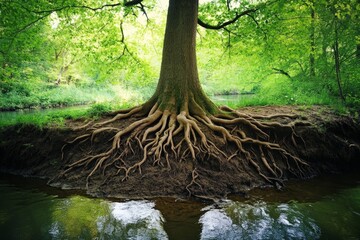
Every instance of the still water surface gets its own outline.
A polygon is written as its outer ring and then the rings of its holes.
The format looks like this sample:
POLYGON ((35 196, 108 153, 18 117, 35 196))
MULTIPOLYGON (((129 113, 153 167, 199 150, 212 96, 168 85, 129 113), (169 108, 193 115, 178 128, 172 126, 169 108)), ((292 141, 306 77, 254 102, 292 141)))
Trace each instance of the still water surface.
POLYGON ((0 175, 0 231, 1 239, 360 239, 360 176, 354 174, 348 175, 324 177, 304 182, 293 182, 289 183, 286 190, 281 192, 270 189, 252 191, 247 197, 233 197, 215 204, 209 203, 162 198, 147 200, 134 200, 96 199, 74 191, 63 191, 48 187, 40 180, 16 177, 5 175, 0 175))

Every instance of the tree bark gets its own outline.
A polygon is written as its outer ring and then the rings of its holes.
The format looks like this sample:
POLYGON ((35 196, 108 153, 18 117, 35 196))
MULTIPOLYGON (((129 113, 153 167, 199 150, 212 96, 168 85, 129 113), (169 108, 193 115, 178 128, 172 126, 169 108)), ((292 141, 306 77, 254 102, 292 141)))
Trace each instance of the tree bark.
POLYGON ((160 75, 156 91, 152 98, 149 100, 148 105, 151 106, 154 102, 158 104, 160 110, 167 110, 178 113, 184 111, 189 114, 200 115, 214 113, 217 108, 204 93, 202 89, 199 81, 196 57, 196 31, 198 15, 198 0, 170 0, 168 11, 164 42, 160 75))

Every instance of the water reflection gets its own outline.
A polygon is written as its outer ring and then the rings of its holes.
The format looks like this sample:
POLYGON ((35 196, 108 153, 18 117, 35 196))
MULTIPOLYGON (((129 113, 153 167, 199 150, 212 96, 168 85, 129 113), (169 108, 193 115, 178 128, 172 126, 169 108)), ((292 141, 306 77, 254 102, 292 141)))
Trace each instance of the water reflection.
POLYGON ((218 206, 211 206, 204 209, 205 213, 200 219, 202 226, 201 239, 316 239, 320 237, 320 229, 316 224, 313 219, 303 215, 294 205, 289 204, 269 205, 264 202, 247 203, 227 201, 218 206))
POLYGON ((50 228, 49 233, 53 239, 60 239, 78 237, 76 238, 89 239, 167 239, 167 235, 163 228, 164 219, 160 212, 154 208, 155 204, 149 201, 108 202, 103 200, 92 199, 76 196, 58 203, 53 214, 53 222, 50 228))
MULTIPOLYGON (((167 235, 163 228, 164 219, 162 215, 159 211, 155 209, 155 203, 148 201, 128 201, 130 202, 117 203, 113 203, 110 205, 112 210, 111 214, 117 222, 119 222, 121 226, 119 229, 114 228, 115 231, 120 230, 121 235, 115 234, 117 236, 126 237, 126 239, 167 239, 167 235)), ((114 231, 103 231, 110 236, 113 236, 114 231)), ((109 229, 109 227, 104 224, 105 228, 109 229)))
MULTIPOLYGON (((334 192, 325 194, 305 185, 294 190, 289 189, 285 194, 291 198, 278 198, 280 193, 272 192, 273 197, 259 197, 248 199, 228 200, 215 204, 208 205, 204 203, 185 201, 176 201, 172 199, 156 199, 152 201, 143 200, 115 201, 91 198, 72 193, 41 187, 38 183, 31 185, 28 179, 13 183, 8 179, 0 178, 0 239, 172 239, 320 239, 359 239, 360 233, 360 181, 352 181, 352 185, 339 185, 334 192), (299 201, 302 195, 304 201, 299 201), (297 196, 296 200, 293 195, 297 196)), ((332 189, 336 186, 325 181, 320 189, 327 187, 332 189)), ((267 189, 266 193, 271 194, 267 189)))

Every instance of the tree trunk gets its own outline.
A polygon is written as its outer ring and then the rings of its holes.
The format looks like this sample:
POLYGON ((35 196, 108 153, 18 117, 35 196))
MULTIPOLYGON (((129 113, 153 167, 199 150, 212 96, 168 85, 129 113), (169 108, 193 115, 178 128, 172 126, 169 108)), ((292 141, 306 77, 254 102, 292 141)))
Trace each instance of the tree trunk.
POLYGON ((170 0, 168 11, 163 50, 160 76, 156 91, 152 98, 149 100, 148 105, 158 104, 160 110, 168 110, 174 113, 179 113, 184 111, 189 114, 200 115, 214 113, 217 108, 208 98, 204 93, 202 89, 199 81, 196 57, 196 32, 198 13, 198 0, 170 0))
POLYGON ((315 15, 314 4, 312 4, 311 9, 311 21, 310 38, 310 44, 311 46, 309 59, 310 71, 310 77, 315 77, 315 55, 314 57, 315 51, 315 15))
MULTIPOLYGON (((359 61, 360 59, 360 42, 358 41, 357 40, 356 47, 356 57, 359 61)), ((358 26, 357 29, 356 36, 358 39, 359 41, 360 37, 360 24, 358 24, 356 25, 358 26)), ((360 13, 358 13, 355 18, 355 21, 358 23, 360 22, 360 13)), ((360 5, 360 0, 357 0, 357 4, 360 5)))
POLYGON ((335 20, 335 40, 333 48, 334 54, 335 66, 337 85, 338 83, 339 96, 341 97, 342 101, 345 101, 345 99, 342 88, 341 83, 341 77, 340 58, 339 50, 338 35, 338 26, 336 18, 335 20))

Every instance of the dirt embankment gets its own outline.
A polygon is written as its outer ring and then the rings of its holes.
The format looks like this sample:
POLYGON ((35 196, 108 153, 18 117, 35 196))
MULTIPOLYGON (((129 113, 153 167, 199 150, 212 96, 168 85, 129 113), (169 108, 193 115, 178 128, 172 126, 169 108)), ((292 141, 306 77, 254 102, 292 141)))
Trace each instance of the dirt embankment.
MULTIPOLYGON (((197 196, 215 196, 219 197, 243 192, 252 188, 268 184, 267 182, 257 176, 255 169, 244 169, 239 164, 235 165, 229 161, 218 162, 219 161, 198 161, 194 163, 190 161, 171 161, 171 168, 162 166, 155 166, 150 163, 144 165, 141 174, 136 171, 126 180, 116 174, 97 174, 93 176, 87 189, 89 193, 98 196, 123 197, 176 196, 184 197, 189 195, 189 186, 193 185, 192 193, 197 196), (193 183, 194 177, 191 170, 195 163, 202 171, 193 183)), ((309 107, 286 106, 278 107, 252 107, 240 109, 244 113, 256 115, 293 114, 300 116, 301 120, 310 124, 297 124, 294 128, 295 140, 296 144, 287 143, 289 133, 282 130, 272 129, 276 132, 275 139, 284 139, 283 144, 290 151, 309 164, 313 176, 324 173, 347 170, 360 165, 360 125, 358 121, 350 117, 337 115, 330 109, 323 107, 309 107)), ((80 134, 70 128, 79 125, 80 121, 67 122, 67 128, 55 128, 51 127, 40 129, 33 126, 15 126, 0 130, 0 163, 1 171, 17 174, 52 179, 63 171, 80 152, 91 151, 90 145, 85 149, 69 146, 62 148, 68 142, 80 134)), ((90 170, 78 169, 64 177, 57 178, 51 184, 67 188, 86 188, 87 177, 90 170)), ((101 138, 96 141, 94 146, 100 148, 107 144, 101 138)), ((289 173, 284 173, 282 181, 294 177, 289 173)), ((135 149, 134 158, 142 158, 141 153, 135 149)), ((282 123, 286 123, 288 119, 279 117, 276 121, 282 123)))

